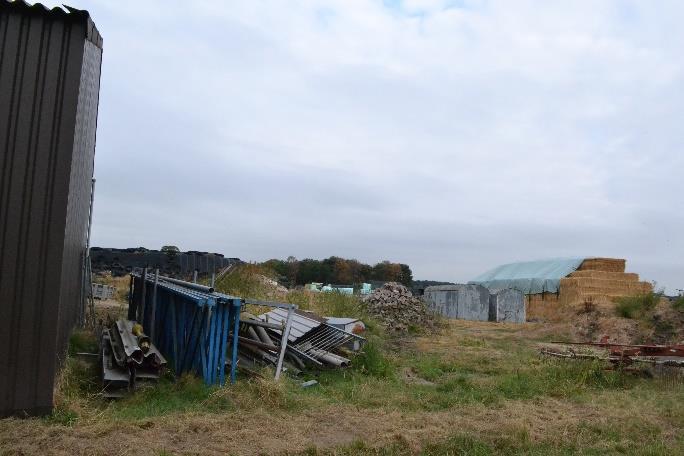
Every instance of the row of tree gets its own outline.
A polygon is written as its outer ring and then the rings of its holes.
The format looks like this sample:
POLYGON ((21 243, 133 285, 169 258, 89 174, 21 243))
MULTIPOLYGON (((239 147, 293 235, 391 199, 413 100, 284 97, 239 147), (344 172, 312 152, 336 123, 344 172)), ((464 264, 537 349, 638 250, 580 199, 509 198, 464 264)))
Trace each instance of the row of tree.
POLYGON ((299 260, 292 256, 285 260, 271 259, 263 265, 273 269, 289 287, 315 282, 323 283, 356 285, 362 283, 372 281, 395 281, 410 287, 413 280, 411 269, 408 265, 386 261, 371 266, 360 262, 354 259, 346 259, 333 256, 323 260, 305 259, 299 260))

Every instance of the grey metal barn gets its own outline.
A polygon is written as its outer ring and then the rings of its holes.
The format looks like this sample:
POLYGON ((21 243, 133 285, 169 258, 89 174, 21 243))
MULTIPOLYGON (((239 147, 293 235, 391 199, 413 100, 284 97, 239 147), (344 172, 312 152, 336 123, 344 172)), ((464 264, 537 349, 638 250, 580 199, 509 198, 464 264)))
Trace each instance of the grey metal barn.
POLYGON ((524 323, 526 318, 524 295, 521 291, 513 289, 505 289, 492 293, 486 288, 480 285, 472 284, 458 284, 454 285, 443 285, 426 287, 423 298, 431 311, 451 318, 480 321, 487 321, 524 323))
POLYGON ((102 39, 87 11, 57 8, 50 10, 38 4, 32 6, 22 1, 0 0, 0 416, 47 413, 52 409, 55 373, 65 352, 69 335, 81 312, 83 288, 83 266, 88 234, 102 53, 102 39))

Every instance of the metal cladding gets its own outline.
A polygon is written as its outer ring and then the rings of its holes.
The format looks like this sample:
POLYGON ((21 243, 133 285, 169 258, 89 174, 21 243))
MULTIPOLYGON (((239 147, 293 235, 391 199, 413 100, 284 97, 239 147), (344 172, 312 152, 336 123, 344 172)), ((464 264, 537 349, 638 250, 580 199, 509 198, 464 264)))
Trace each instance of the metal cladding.
POLYGON ((525 307, 523 294, 516 290, 502 290, 492 296, 484 286, 469 284, 467 285, 450 285, 432 286, 425 289, 423 298, 432 311, 450 318, 480 321, 492 321, 525 322, 525 307))
POLYGON ((490 295, 490 320, 498 322, 522 323, 526 322, 525 300, 523 291, 514 289, 505 289, 490 295))
MULTIPOLYGON (((292 325, 288 337, 288 341, 293 342, 303 337, 307 334, 325 323, 325 320, 311 313, 306 313, 296 309, 292 319, 292 325)), ((265 322, 280 324, 284 326, 288 314, 287 310, 281 308, 277 308, 258 317, 265 322)))
POLYGON ((0 0, 0 415, 48 413, 53 406, 53 386, 56 369, 65 351, 70 331, 78 319, 82 303, 83 258, 85 254, 92 184, 102 49, 102 39, 86 11, 56 8, 51 11, 39 4, 31 6, 22 1, 12 2, 0 0))

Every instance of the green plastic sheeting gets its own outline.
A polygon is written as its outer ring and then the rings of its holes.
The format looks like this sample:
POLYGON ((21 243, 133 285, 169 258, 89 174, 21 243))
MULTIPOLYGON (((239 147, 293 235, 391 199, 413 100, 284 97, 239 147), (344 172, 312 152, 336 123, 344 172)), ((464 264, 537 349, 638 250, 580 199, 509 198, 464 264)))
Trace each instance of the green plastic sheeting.
POLYGON ((479 284, 493 291, 511 288, 519 290, 526 294, 536 294, 546 292, 558 292, 561 278, 566 277, 581 265, 585 258, 560 258, 553 259, 514 263, 502 265, 482 274, 468 283, 473 284, 479 284))

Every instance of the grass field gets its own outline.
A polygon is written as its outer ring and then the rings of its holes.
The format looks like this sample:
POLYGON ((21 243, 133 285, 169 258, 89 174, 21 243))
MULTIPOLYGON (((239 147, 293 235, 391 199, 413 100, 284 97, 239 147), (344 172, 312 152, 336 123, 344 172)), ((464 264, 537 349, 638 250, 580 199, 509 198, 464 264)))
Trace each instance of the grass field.
MULTIPOLYGON (((354 367, 344 371, 327 371, 316 376, 320 385, 302 390, 298 385, 303 379, 287 379, 280 383, 258 378, 240 378, 237 385, 210 389, 192 376, 174 381, 168 376, 157 387, 143 390, 124 400, 110 403, 97 397, 98 384, 94 367, 70 357, 60 383, 54 414, 41 419, 8 419, 0 421, 0 451, 4 454, 364 454, 400 455, 409 454, 684 454, 684 385, 671 375, 657 378, 608 370, 600 362, 547 359, 538 356, 537 343, 564 337, 561 329, 541 324, 512 325, 451 321, 437 334, 391 337, 374 328, 365 352, 354 360, 354 367)), ((85 333, 72 337, 73 352, 91 348, 94 341, 85 333)))

